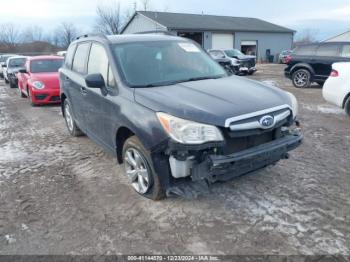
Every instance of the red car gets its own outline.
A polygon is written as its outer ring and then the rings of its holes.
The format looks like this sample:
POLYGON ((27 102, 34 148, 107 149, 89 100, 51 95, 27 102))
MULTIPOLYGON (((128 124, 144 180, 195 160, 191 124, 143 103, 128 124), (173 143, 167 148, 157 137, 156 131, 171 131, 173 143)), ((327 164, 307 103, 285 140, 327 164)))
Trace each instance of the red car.
POLYGON ((25 65, 25 69, 21 69, 17 75, 18 81, 18 86, 21 97, 29 97, 32 106, 47 104, 60 103, 60 90, 58 69, 62 66, 63 62, 63 58, 59 56, 37 56, 33 57, 29 57, 25 65))

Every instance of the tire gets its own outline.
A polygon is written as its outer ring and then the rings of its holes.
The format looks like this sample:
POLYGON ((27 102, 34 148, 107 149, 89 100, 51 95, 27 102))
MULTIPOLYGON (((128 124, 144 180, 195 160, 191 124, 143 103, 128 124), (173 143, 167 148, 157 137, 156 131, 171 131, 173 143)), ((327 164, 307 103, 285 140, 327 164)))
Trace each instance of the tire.
POLYGON ((10 88, 16 88, 16 84, 15 84, 11 81, 8 83, 10 84, 10 88))
POLYGON ((9 82, 5 77, 5 83, 8 84, 9 84, 9 82))
POLYGON ((252 71, 247 74, 249 75, 253 75, 255 72, 256 71, 252 71))
POLYGON ((348 97, 345 103, 344 108, 346 113, 350 118, 350 97, 348 97))
POLYGON ((311 83, 311 72, 306 69, 299 69, 293 73, 292 78, 293 85, 297 88, 305 88, 310 87, 311 83))
POLYGON ((83 136, 84 134, 77 125, 73 117, 71 109, 71 105, 68 99, 65 99, 63 103, 64 115, 65 120, 67 128, 70 134, 71 135, 75 137, 83 136))
POLYGON ((123 152, 122 152, 124 167, 126 175, 131 183, 131 185, 137 193, 144 197, 154 200, 160 200, 165 198, 165 191, 161 186, 159 178, 154 169, 151 157, 150 152, 146 150, 142 144, 136 136, 132 136, 126 140, 123 146, 123 152), (143 175, 139 174, 143 170, 143 175))

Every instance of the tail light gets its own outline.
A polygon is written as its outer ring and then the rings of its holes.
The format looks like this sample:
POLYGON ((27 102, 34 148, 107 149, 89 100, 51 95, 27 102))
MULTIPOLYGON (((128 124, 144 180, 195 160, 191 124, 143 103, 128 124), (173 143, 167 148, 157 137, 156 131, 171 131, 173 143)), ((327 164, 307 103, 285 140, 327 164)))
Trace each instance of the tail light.
POLYGON ((338 71, 333 69, 330 75, 332 77, 338 77, 339 76, 339 72, 338 71))
POLYGON ((285 63, 287 64, 291 62, 292 60, 292 56, 291 55, 287 55, 285 58, 285 63))

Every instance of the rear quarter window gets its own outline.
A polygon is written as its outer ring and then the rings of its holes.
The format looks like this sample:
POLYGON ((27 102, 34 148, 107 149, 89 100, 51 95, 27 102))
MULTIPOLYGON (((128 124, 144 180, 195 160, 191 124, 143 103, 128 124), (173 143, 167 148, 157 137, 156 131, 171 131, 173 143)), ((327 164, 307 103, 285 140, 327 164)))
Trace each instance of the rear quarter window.
POLYGON ((86 63, 89 50, 90 46, 90 43, 86 42, 78 45, 73 59, 72 70, 78 73, 85 74, 86 72, 86 63))
POLYGON ((65 57, 65 61, 64 63, 67 68, 71 68, 72 66, 73 57, 76 49, 76 44, 73 44, 68 48, 67 53, 65 57))

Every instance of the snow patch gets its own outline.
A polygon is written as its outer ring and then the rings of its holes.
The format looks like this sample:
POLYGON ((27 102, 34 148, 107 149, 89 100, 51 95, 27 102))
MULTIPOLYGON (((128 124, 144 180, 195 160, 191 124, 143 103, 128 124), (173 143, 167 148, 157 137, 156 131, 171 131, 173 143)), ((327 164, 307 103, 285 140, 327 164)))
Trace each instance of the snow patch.
POLYGON ((6 240, 8 244, 12 244, 16 243, 16 240, 13 235, 5 235, 5 240, 6 240))

